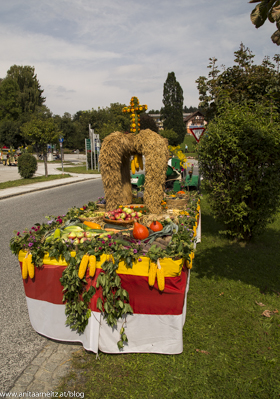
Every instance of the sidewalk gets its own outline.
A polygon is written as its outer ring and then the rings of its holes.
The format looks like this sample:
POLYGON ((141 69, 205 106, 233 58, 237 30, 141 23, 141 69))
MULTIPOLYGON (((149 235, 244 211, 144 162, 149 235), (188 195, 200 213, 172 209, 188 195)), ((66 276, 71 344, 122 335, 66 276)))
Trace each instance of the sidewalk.
MULTIPOLYGON (((37 191, 43 190, 60 186, 65 185, 81 182, 83 181, 101 178, 101 174, 79 174, 70 172, 71 177, 60 179, 44 182, 37 183, 16 187, 9 188, 0 190, 0 200, 3 199, 32 192, 37 191)), ((18 172, 18 168, 14 166, 5 166, 0 163, 0 183, 14 180, 21 179, 21 177, 18 172)), ((48 175, 62 174, 62 171, 56 169, 61 168, 61 164, 57 163, 48 163, 48 175)), ((65 155, 66 158, 64 162, 75 162, 76 165, 83 161, 83 155, 79 155, 79 159, 77 159, 77 155, 65 155)), ((34 176, 45 176, 44 164, 42 163, 38 163, 38 169, 34 176)), ((72 167, 69 165, 63 165, 66 167, 72 167)))

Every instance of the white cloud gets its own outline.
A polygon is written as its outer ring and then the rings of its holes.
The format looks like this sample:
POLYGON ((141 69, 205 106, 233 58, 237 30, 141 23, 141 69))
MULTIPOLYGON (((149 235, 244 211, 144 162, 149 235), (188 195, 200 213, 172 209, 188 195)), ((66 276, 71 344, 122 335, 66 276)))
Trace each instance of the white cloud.
POLYGON ((255 61, 260 62, 266 54, 272 56, 279 51, 269 38, 276 28, 268 22, 257 31, 251 23, 249 15, 254 6, 241 0, 230 2, 222 0, 198 0, 194 2, 183 0, 143 0, 139 3, 126 0, 48 0, 41 2, 35 0, 11 0, 0 5, 0 25, 1 45, 0 76, 4 77, 10 66, 14 64, 34 66, 39 80, 47 99, 46 103, 52 112, 60 114, 67 112, 73 114, 79 110, 109 106, 112 102, 128 103, 132 95, 138 96, 141 103, 146 103, 150 108, 159 109, 162 105, 163 85, 169 72, 174 71, 184 91, 185 105, 198 105, 198 94, 195 81, 199 76, 208 74, 208 58, 215 56, 218 60, 218 65, 224 64, 228 66, 233 65, 234 53, 239 47, 241 41, 256 54, 255 61))

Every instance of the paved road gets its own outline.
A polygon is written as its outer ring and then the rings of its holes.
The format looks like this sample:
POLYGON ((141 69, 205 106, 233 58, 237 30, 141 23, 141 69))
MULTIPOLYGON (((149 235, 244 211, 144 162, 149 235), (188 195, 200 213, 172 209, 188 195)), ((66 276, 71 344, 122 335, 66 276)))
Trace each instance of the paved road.
POLYGON ((9 242, 14 230, 22 231, 26 228, 31 228, 35 222, 43 223, 46 215, 56 215, 63 214, 72 206, 79 206, 90 201, 96 200, 99 196, 103 196, 103 188, 101 179, 97 179, 23 195, 7 199, 1 199, 0 204, 0 213, 1 217, 0 230, 0 246, 1 250, 0 263, 0 379, 0 392, 7 391, 12 387, 16 379, 31 362, 46 344, 48 340, 34 331, 31 326, 28 315, 20 270, 17 259, 11 252, 9 248, 9 242))

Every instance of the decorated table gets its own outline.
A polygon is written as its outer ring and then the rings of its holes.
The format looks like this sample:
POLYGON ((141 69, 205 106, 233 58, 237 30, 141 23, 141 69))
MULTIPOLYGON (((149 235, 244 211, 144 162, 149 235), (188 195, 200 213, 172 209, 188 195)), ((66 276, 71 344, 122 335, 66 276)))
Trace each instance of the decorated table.
POLYGON ((165 139, 148 129, 139 131, 140 121, 139 114, 148 107, 139 105, 137 97, 132 97, 130 107, 124 107, 123 112, 131 114, 131 133, 114 132, 104 139, 99 158, 105 197, 77 208, 70 208, 66 214, 61 216, 47 216, 48 222, 34 225, 29 231, 16 232, 10 243, 11 250, 19 259, 30 320, 33 327, 37 332, 53 339, 64 341, 81 342, 86 349, 96 353, 100 351, 111 353, 144 352, 174 354, 181 353, 183 349, 182 329, 185 323, 190 275, 196 247, 201 238, 201 216, 199 195, 195 192, 181 191, 176 194, 163 192, 168 156, 168 145, 165 139), (133 172, 143 166, 142 155, 145 155, 145 179, 143 205, 134 205, 129 169, 130 165, 133 172))

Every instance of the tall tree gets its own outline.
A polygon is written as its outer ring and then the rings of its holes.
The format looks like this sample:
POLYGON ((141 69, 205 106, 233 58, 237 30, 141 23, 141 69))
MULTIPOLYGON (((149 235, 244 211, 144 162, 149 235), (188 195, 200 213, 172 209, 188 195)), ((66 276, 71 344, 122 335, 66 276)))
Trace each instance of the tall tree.
POLYGON ((33 67, 27 66, 21 66, 13 65, 7 72, 7 76, 3 79, 0 80, 0 141, 4 142, 8 145, 17 147, 25 142, 24 141, 20 128, 24 123, 28 121, 37 109, 43 106, 45 99, 42 95, 43 91, 40 87, 38 80, 33 67))
POLYGON ((248 3, 260 3, 255 7, 251 13, 251 20, 257 29, 264 24, 267 19, 272 23, 276 23, 277 29, 272 35, 271 39, 275 44, 280 45, 280 29, 279 31, 280 26, 279 21, 280 23, 280 9, 278 0, 252 0, 248 3))
POLYGON ((186 132, 186 127, 183 120, 183 102, 184 100, 183 95, 183 91, 179 83, 176 79, 174 72, 169 72, 166 81, 164 84, 163 97, 163 102, 164 106, 161 110, 161 117, 163 120, 163 125, 165 130, 173 129, 178 136, 177 145, 183 142, 186 132))

